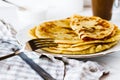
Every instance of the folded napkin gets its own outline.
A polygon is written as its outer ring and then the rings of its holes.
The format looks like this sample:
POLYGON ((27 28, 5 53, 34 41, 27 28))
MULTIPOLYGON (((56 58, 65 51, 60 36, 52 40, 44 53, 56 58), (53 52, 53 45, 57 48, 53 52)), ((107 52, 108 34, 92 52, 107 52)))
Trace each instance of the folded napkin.
MULTIPOLYGON (((99 80, 102 75, 108 71, 104 68, 104 67, 100 65, 96 62, 90 61, 86 61, 86 62, 73 59, 61 58, 62 59, 47 56, 45 55, 41 55, 40 57, 33 52, 29 52, 25 51, 26 56, 27 55, 35 61, 37 61, 36 64, 40 65, 42 68, 57 80, 99 80)), ((41 77, 28 65, 18 56, 15 56, 8 59, 0 61, 0 80, 45 80, 41 77)), ((3 22, 0 22, 0 56, 3 55, 1 56, 8 54, 17 50, 21 48, 22 47, 18 44, 16 39, 14 35, 15 35, 15 31, 14 30, 10 25, 3 22)))

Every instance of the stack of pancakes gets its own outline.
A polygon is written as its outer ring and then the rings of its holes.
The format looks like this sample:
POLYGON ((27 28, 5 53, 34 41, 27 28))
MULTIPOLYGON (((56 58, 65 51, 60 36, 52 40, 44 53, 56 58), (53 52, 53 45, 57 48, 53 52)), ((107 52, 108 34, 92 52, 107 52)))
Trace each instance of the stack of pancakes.
POLYGON ((86 16, 75 15, 65 19, 59 20, 49 21, 41 23, 40 25, 36 26, 29 30, 29 34, 30 34, 32 38, 51 38, 55 39, 55 42, 58 43, 58 46, 56 47, 43 48, 43 50, 54 53, 65 54, 90 54, 100 52, 108 49, 112 47, 117 44, 120 39, 120 31, 116 25, 106 20, 102 19, 98 17, 93 17, 95 16, 90 17, 86 16))

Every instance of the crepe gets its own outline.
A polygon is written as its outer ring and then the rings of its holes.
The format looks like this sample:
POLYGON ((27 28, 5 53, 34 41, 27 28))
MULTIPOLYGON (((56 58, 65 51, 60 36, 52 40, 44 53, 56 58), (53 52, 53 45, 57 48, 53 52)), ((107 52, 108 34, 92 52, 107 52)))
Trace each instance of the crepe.
POLYGON ((84 42, 85 41, 77 43, 71 46, 78 46, 82 45, 91 44, 100 43, 98 44, 102 43, 100 44, 105 43, 109 43, 113 42, 118 41, 120 40, 120 30, 118 30, 116 31, 114 36, 110 35, 112 36, 110 38, 106 38, 102 40, 96 40, 84 42))
MULTIPOLYGON (((86 37, 87 38, 92 38, 92 40, 85 40, 82 38, 80 38, 80 35, 76 32, 75 28, 74 30, 72 25, 71 27, 72 21, 71 23, 72 19, 70 18, 66 18, 66 19, 50 21, 44 22, 37 26, 36 26, 29 30, 29 34, 30 34, 32 38, 53 38, 58 45, 57 47, 42 48, 42 50, 44 50, 52 53, 63 54, 92 54, 103 51, 109 49, 115 45, 117 44, 120 39, 120 31, 116 25, 111 23, 107 21, 106 23, 109 24, 107 28, 103 29, 106 31, 102 31, 106 33, 106 35, 100 36, 102 35, 98 35, 98 37, 92 37, 90 36, 94 34, 92 32, 91 35, 86 37), (108 29, 108 27, 111 28, 113 29, 108 29), (107 34, 106 32, 111 32, 107 34), (112 25, 114 26, 111 26, 112 25)), ((90 22, 86 22, 85 24, 86 24, 85 26, 90 23, 95 21, 101 19, 102 20, 101 18, 95 17, 88 17, 89 20, 90 18, 90 22)), ((97 29, 99 30, 94 32, 98 34, 103 32, 100 31, 102 30, 97 29)), ((86 34, 87 33, 88 33, 86 30, 85 36, 86 34)), ((81 17, 84 19, 84 16, 81 17)), ((87 27, 89 28, 90 27, 91 29, 91 26, 87 27)), ((79 17, 78 20, 80 17, 79 15, 79 17)), ((79 21, 82 22, 84 21, 79 21)), ((78 29, 80 29, 79 27, 78 29)))
POLYGON ((92 17, 81 16, 79 15, 75 15, 71 17, 71 20, 70 25, 73 30, 77 33, 82 40, 88 40, 99 39, 103 39, 108 36, 111 35, 115 27, 114 24, 113 24, 106 20, 102 19, 101 18, 92 16, 92 17))
MULTIPOLYGON (((81 55, 85 54, 83 55, 88 54, 92 54, 103 51, 109 49, 118 43, 117 41, 115 42, 113 42, 105 44, 95 44, 90 47, 86 49, 84 49, 80 51, 72 51, 75 49, 71 50, 73 49, 69 50, 66 49, 66 50, 61 49, 61 50, 58 48, 53 48, 55 47, 49 48, 43 48, 43 50, 53 53, 62 54, 66 54, 70 55, 69 54, 77 55, 80 54, 78 55, 82 54, 81 55)), ((87 45, 86 44, 86 46, 87 46, 87 45)))
POLYGON ((36 31, 35 33, 38 38, 42 38, 40 37, 45 38, 53 38, 59 40, 59 39, 64 40, 70 40, 74 39, 72 40, 79 39, 77 35, 70 27, 69 23, 69 21, 70 23, 69 18, 62 20, 57 20, 53 21, 45 22, 41 24, 39 25, 41 26, 37 26, 36 31))

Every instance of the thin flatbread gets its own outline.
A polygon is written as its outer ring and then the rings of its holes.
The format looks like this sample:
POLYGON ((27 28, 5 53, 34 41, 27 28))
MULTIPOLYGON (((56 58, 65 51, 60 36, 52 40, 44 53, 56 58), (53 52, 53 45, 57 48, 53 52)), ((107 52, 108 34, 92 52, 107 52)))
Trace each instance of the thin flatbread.
POLYGON ((93 17, 95 16, 89 17, 77 15, 75 15, 71 17, 71 20, 70 25, 73 30, 78 34, 81 39, 86 41, 96 39, 103 39, 108 36, 112 34, 113 31, 115 26, 110 22, 106 20, 102 19, 98 17, 93 17))
POLYGON ((91 46, 91 47, 84 50, 78 51, 74 51, 64 50, 60 50, 57 48, 51 47, 53 48, 43 48, 44 51, 45 49, 45 51, 57 54, 63 54, 72 55, 70 54, 75 55, 81 55, 92 54, 103 51, 109 49, 118 43, 117 41, 115 42, 114 42, 106 44, 98 44, 91 46))

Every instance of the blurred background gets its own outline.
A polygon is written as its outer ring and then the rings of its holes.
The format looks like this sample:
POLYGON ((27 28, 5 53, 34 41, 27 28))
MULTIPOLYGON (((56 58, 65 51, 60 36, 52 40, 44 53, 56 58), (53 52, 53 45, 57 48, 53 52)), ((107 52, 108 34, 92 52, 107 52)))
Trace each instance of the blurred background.
MULTIPOLYGON (((59 19, 68 17, 74 14, 87 15, 91 16, 92 14, 92 7, 91 0, 0 0, 0 18, 4 18, 4 19, 8 20, 8 22, 14 23, 12 24, 15 26, 20 27, 27 26, 27 25, 39 23, 40 21, 49 20, 59 19), (9 17, 9 20, 8 19, 9 17)), ((114 4, 113 8, 113 12, 114 16, 113 14, 111 21, 116 22, 114 23, 119 24, 120 18, 118 18, 118 16, 120 13, 120 9, 118 5, 118 2, 119 0, 116 0, 116 2, 117 4, 114 4)))

